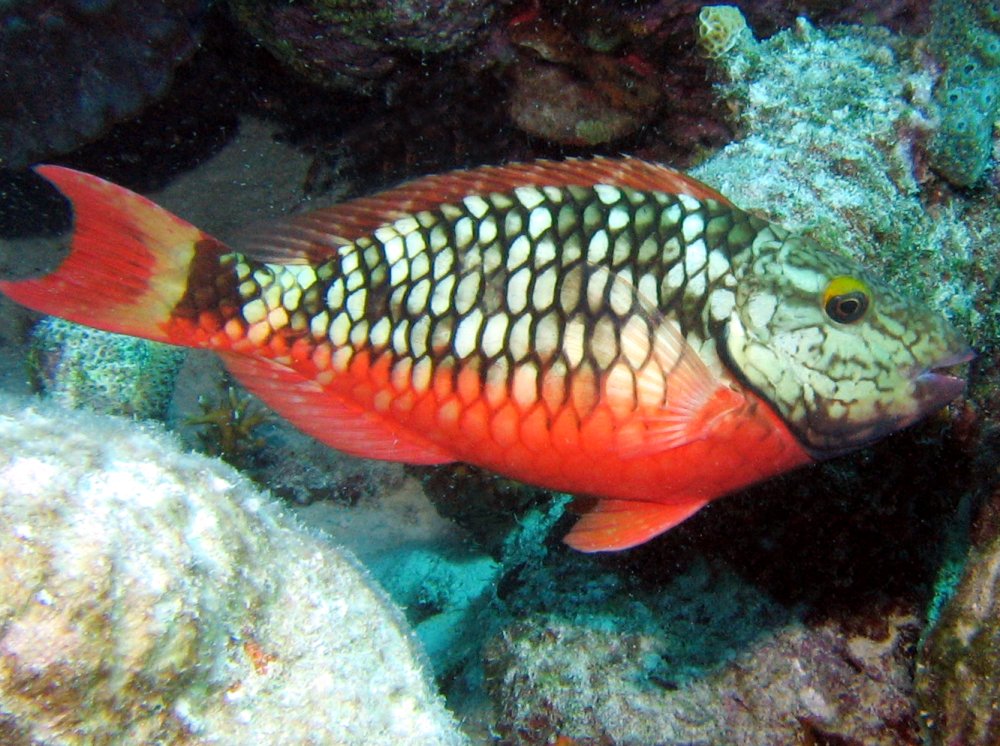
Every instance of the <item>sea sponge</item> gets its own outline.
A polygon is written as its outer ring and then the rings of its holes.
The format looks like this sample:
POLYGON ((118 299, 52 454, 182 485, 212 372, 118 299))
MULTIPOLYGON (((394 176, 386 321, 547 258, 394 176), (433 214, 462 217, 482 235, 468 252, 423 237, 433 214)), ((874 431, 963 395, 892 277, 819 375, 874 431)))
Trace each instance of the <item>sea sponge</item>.
POLYGON ((0 743, 18 746, 135 743, 186 746, 305 743, 451 745, 465 742, 435 693, 403 617, 351 556, 303 529, 229 466, 199 455, 182 453, 170 437, 127 421, 2 396, 0 413, 0 743))

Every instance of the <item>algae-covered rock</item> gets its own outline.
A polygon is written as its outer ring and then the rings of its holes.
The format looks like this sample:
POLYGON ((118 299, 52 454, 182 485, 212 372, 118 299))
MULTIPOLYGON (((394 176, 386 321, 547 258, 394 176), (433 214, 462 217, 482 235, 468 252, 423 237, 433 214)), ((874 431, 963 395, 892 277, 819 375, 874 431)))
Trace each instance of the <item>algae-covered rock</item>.
POLYGON ((99 413, 158 419, 164 416, 172 394, 174 381, 185 354, 184 350, 172 346, 89 328, 56 317, 48 317, 38 322, 31 334, 31 374, 35 386, 64 406, 89 409, 99 413))
POLYGON ((181 453, 169 437, 119 420, 52 409, 27 407, 21 400, 4 399, 0 419, 0 743, 13 744, 155 743, 160 744, 456 744, 464 742, 431 687, 410 633, 397 610, 347 554, 306 533, 231 468, 200 456, 181 453))
POLYGON ((941 107, 941 122, 930 146, 932 166, 947 179, 960 186, 969 186, 978 181, 986 169, 993 150, 993 128, 1000 110, 1000 4, 989 0, 936 0, 933 5, 933 27, 928 39, 930 47, 945 69, 936 89, 936 97, 941 107))
POLYGON ((929 744, 961 744, 965 746, 991 746, 1000 742, 1000 578, 1000 533, 987 546, 971 549, 963 576, 950 600, 943 608, 934 627, 926 637, 918 659, 916 679, 923 723, 929 744))
POLYGON ((573 743, 642 746, 649 744, 855 744, 887 746, 913 742, 911 690, 907 653, 916 635, 916 620, 905 615, 889 619, 886 634, 845 634, 833 624, 810 628, 722 565, 698 563, 664 590, 654 617, 646 599, 630 598, 632 615, 610 615, 606 604, 593 614, 535 614, 506 626, 485 648, 485 682, 499 717, 495 727, 506 743, 528 746, 569 738, 573 743))
MULTIPOLYGON (((932 77, 916 60, 912 42, 880 28, 841 27, 821 31, 801 19, 795 27, 756 44, 743 41, 712 60, 722 81, 717 90, 733 112, 742 137, 690 172, 746 209, 759 210, 786 228, 802 232, 868 266, 890 282, 900 282, 954 319, 965 332, 976 323, 975 298, 985 296, 997 266, 996 252, 989 248, 998 226, 997 212, 991 205, 972 222, 960 202, 925 208, 919 150, 933 123, 932 77)), ((972 345, 978 350, 983 342, 973 334, 972 345)))

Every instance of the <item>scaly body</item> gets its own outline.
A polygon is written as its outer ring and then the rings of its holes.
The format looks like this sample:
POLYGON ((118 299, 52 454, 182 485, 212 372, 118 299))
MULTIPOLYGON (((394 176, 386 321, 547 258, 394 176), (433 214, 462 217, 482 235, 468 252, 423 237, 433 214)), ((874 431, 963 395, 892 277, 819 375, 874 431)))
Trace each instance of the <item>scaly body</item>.
POLYGON ((467 461, 537 485, 600 498, 567 539, 580 549, 631 547, 672 526, 715 497, 898 428, 959 393, 960 382, 927 371, 963 359, 965 346, 944 322, 911 306, 849 262, 735 207, 719 194, 668 169, 630 159, 480 169, 432 178, 278 225, 245 252, 234 251, 132 194, 89 177, 49 167, 41 171, 71 198, 78 211, 73 254, 53 276, 0 287, 26 304, 105 328, 218 351, 234 374, 292 422, 338 449, 359 455, 421 463, 467 461), (94 204, 113 207, 135 241, 118 258, 134 264, 128 289, 94 309, 92 293, 103 271, 91 241, 108 238, 108 220, 87 209, 94 204))

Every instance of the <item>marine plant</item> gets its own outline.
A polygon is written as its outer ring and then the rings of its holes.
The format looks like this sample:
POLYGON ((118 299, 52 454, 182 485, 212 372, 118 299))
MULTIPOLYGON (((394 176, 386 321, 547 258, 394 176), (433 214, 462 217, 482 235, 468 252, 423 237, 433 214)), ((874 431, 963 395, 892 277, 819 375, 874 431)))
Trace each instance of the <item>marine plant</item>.
POLYGON ((257 428, 269 420, 269 412, 254 399, 243 393, 231 383, 222 383, 218 398, 210 398, 206 395, 199 396, 198 403, 203 413, 187 418, 186 424, 202 428, 197 436, 203 451, 211 455, 217 456, 239 468, 245 468, 253 463, 266 441, 255 433, 257 428))

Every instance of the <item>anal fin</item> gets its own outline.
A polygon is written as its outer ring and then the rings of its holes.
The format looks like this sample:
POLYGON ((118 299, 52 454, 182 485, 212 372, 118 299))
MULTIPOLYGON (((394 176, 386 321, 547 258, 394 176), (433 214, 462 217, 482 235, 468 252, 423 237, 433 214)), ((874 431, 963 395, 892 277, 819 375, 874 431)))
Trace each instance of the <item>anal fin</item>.
POLYGON ((695 513, 709 501, 702 499, 694 499, 686 502, 666 503, 612 499, 602 499, 597 501, 596 505, 581 517, 564 539, 565 543, 577 550, 585 552, 614 551, 631 548, 647 541, 677 525, 695 513))
POLYGON ((454 461, 455 457, 440 446, 373 411, 368 410, 325 389, 315 381, 300 374, 290 367, 265 359, 230 353, 219 353, 232 375, 269 406, 303 432, 341 452, 360 457, 417 464, 438 464, 454 461))

